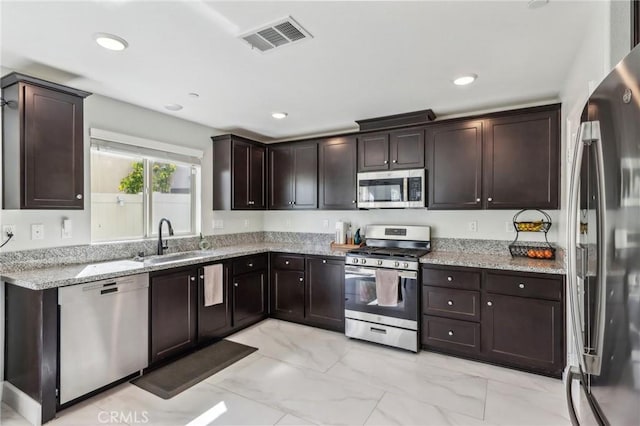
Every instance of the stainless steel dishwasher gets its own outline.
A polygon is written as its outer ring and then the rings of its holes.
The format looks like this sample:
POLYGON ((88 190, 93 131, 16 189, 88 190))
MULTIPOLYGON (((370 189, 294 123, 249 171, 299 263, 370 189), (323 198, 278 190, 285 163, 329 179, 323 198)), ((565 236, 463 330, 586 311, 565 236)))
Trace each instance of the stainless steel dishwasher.
POLYGON ((60 306, 60 401, 61 405, 141 370, 148 366, 148 297, 149 279, 147 273, 120 278, 60 288, 58 294, 58 302, 60 306))

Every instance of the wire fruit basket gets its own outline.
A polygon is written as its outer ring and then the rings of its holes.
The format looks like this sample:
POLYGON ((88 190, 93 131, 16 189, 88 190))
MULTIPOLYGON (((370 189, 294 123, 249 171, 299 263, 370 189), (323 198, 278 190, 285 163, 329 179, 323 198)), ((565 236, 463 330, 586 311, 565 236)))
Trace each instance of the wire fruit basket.
POLYGON ((556 258, 556 250, 548 241, 547 234, 552 225, 551 218, 546 212, 538 209, 523 209, 514 215, 513 220, 513 224, 516 231, 516 237, 513 242, 509 245, 509 250, 512 257, 525 257, 535 259, 539 259, 552 260, 556 258), (521 232, 543 232, 545 241, 540 243, 524 242, 518 240, 521 232), (543 215, 543 220, 531 221, 518 221, 519 217, 525 212, 530 210, 539 212, 543 215))

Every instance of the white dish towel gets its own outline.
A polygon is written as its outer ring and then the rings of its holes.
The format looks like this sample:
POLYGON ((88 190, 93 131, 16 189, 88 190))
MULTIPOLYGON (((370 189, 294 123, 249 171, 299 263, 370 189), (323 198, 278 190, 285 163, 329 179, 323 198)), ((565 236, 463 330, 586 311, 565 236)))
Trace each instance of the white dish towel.
POLYGON ((223 268, 223 264, 217 264, 204 267, 204 307, 212 306, 223 303, 224 299, 224 294, 223 285, 224 281, 223 268))
POLYGON ((378 306, 383 306, 392 307, 398 305, 398 289, 399 275, 398 271, 392 270, 388 270, 376 269, 376 293, 378 304, 378 306))

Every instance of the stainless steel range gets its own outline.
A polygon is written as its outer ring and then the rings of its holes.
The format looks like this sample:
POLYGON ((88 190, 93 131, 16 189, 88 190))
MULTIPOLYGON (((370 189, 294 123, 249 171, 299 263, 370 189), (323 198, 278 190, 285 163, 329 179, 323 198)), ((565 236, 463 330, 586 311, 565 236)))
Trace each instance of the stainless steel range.
POLYGON ((419 258, 430 251, 430 226, 407 226, 371 225, 366 228, 366 246, 348 252, 346 256, 345 279, 345 334, 349 337, 361 339, 418 352, 419 258))

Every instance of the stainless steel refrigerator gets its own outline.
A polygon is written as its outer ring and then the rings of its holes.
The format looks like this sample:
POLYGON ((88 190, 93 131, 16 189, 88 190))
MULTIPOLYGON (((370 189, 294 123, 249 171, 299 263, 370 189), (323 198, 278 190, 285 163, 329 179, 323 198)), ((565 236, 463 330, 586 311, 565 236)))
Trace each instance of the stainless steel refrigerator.
POLYGON ((566 397, 570 416, 575 425, 606 424, 615 426, 640 425, 640 45, 615 68, 593 93, 585 107, 575 145, 569 197, 569 222, 567 258, 570 308, 577 365, 569 366, 565 372, 566 397))

